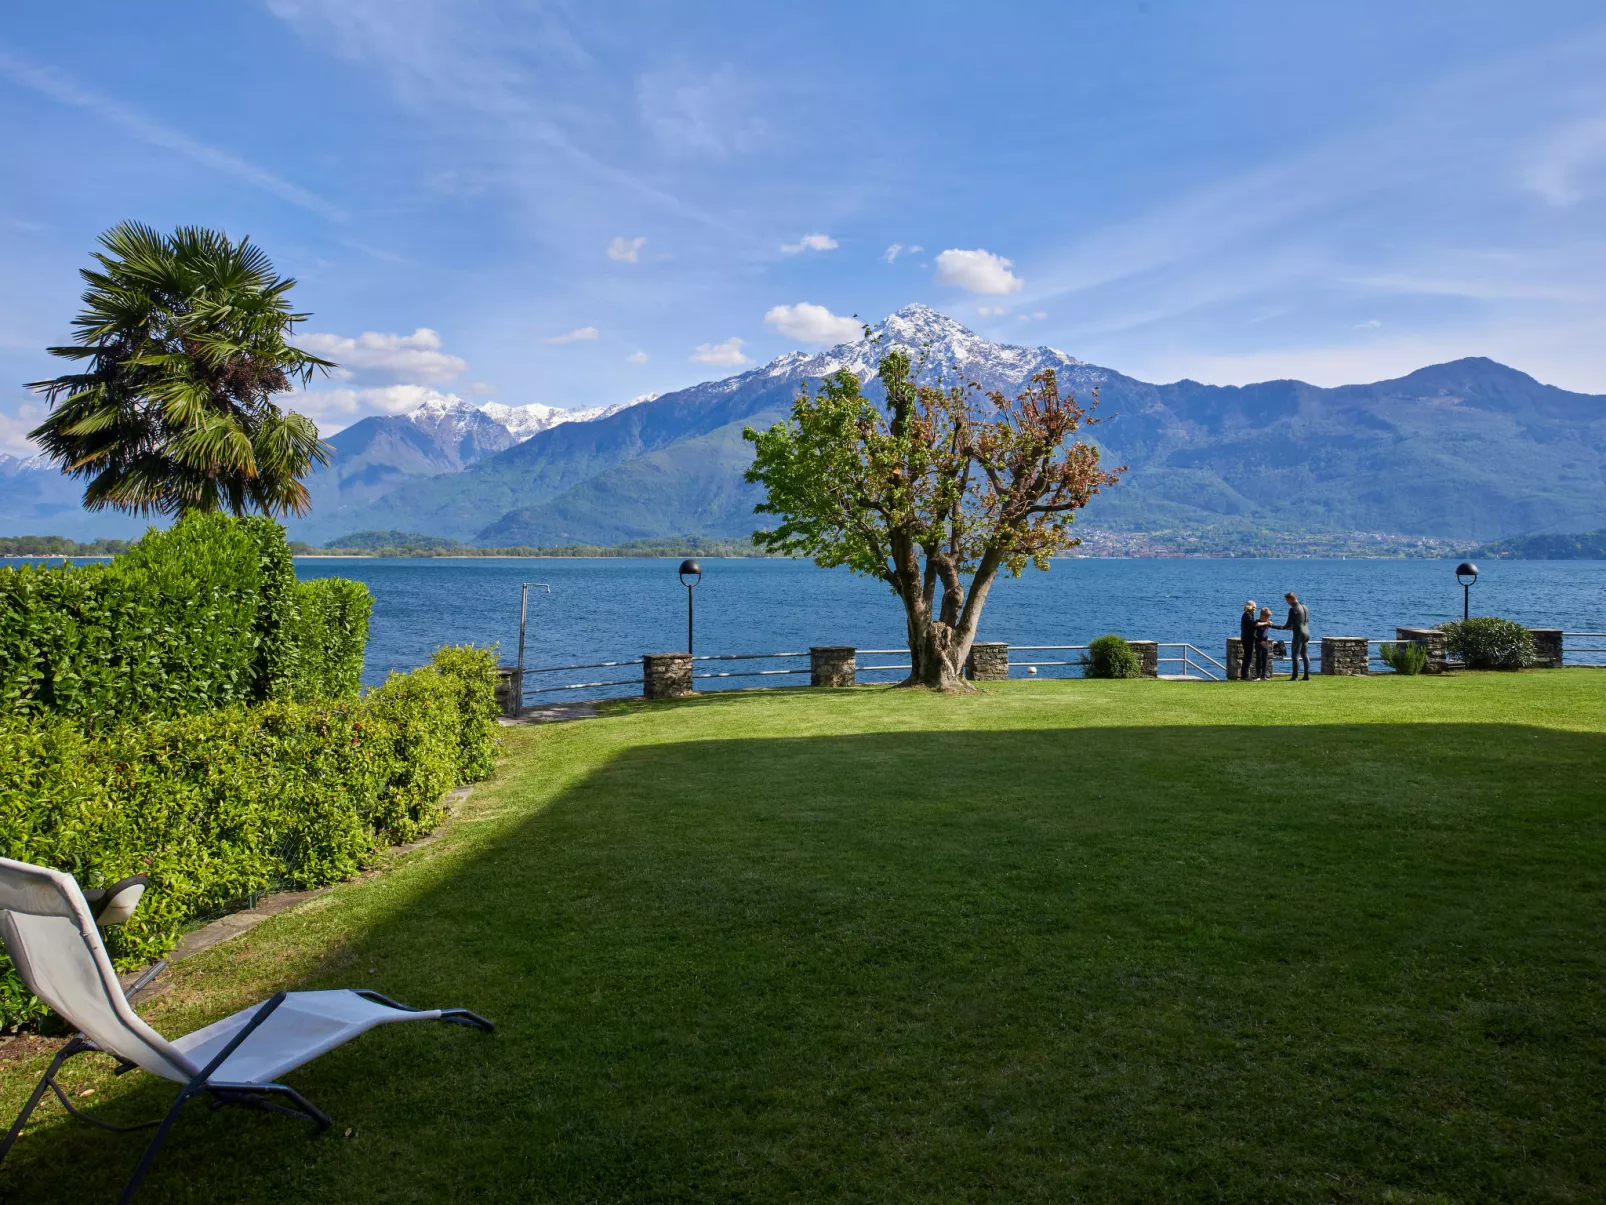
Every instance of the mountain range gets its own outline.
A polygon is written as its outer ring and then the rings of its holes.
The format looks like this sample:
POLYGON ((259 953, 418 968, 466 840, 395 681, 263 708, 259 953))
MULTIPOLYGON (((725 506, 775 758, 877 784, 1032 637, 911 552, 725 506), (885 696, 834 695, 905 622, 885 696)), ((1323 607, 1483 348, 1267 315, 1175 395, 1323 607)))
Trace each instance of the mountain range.
MULTIPOLYGON (((1542 531, 1585 531, 1606 525, 1606 397, 1567 392, 1488 359, 1470 358, 1425 368, 1395 380, 1327 389, 1287 379, 1239 387, 1146 383, 1049 348, 992 343, 928 307, 913 304, 877 324, 880 344, 907 347, 927 380, 967 381, 1011 392, 1044 367, 1085 401, 1096 389, 1104 422, 1089 431, 1108 463, 1129 466, 1121 484, 1094 499, 1081 521, 1105 533, 1192 531, 1388 534, 1474 543, 1542 531)), ((331 438, 335 462, 309 479, 313 514, 289 524, 293 536, 315 543, 364 529, 420 532, 484 546, 602 544, 665 536, 740 537, 754 530, 759 491, 741 480, 752 455, 740 432, 782 419, 800 387, 842 368, 871 378, 878 346, 859 340, 815 354, 794 352, 735 376, 593 412, 439 402, 404 416, 366 418, 331 438)), ((0 529, 78 534, 68 528, 60 475, 6 464, 0 457, 0 529)), ((98 522, 92 534, 123 535, 98 522)))

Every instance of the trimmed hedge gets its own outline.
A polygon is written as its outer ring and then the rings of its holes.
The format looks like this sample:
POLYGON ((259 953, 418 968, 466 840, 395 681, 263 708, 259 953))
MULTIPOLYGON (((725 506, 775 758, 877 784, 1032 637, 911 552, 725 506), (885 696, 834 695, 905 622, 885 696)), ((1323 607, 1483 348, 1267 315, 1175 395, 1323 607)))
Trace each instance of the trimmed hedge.
POLYGON ((1438 628, 1445 633, 1447 652, 1461 660, 1467 668, 1478 670, 1519 670, 1533 664, 1535 658, 1533 637, 1527 628, 1513 621, 1494 617, 1473 617, 1465 620, 1441 623, 1438 628))
POLYGON ((1085 677, 1105 679, 1128 679, 1141 677, 1141 665, 1135 652, 1125 639, 1115 634, 1108 634, 1090 641, 1086 654, 1081 660, 1085 677))
MULTIPOLYGON (((442 648, 429 667, 393 676, 362 699, 319 703, 272 701, 253 707, 233 706, 209 714, 121 725, 94 735, 61 716, 25 717, 0 727, 0 854, 69 871, 88 887, 136 873, 150 874, 151 883, 132 921, 106 931, 107 948, 122 970, 142 965, 169 952, 187 924, 231 910, 273 889, 310 887, 348 877, 370 862, 379 848, 416 839, 436 827, 446 791, 489 773, 495 754, 495 656, 491 649, 442 648)), ((0 952, 0 1027, 12 1028, 43 1015, 0 952)))
POLYGON ((122 718, 168 718, 261 701, 354 697, 358 690, 371 598, 365 585, 334 579, 298 583, 282 526, 268 518, 194 514, 165 531, 153 531, 111 563, 56 568, 39 566, 0 567, 0 715, 58 715, 89 724, 108 724, 122 718))

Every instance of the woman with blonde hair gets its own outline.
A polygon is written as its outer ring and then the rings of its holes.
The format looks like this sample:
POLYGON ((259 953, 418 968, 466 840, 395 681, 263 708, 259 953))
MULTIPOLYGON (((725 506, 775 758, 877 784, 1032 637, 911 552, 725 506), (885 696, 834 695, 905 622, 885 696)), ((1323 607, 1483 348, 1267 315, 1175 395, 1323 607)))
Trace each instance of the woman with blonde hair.
POLYGON ((1258 680, 1269 680, 1271 675, 1271 647, 1270 632, 1272 625, 1272 614, 1270 608, 1262 607, 1255 625, 1255 675, 1258 680))

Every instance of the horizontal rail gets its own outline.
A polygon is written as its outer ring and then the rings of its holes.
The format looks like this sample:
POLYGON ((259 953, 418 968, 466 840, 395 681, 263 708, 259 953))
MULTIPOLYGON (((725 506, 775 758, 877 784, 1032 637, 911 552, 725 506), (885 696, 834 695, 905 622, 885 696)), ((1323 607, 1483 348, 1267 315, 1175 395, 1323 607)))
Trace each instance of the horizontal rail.
POLYGON ((617 681, 581 683, 550 687, 524 690, 523 695, 529 695, 561 691, 619 686, 641 686, 641 679, 630 679, 617 681))
POLYGON ((717 678, 725 678, 809 674, 811 670, 771 670, 767 671, 745 671, 735 672, 729 671, 692 675, 694 680, 717 678))
POLYGON ((907 648, 897 648, 895 649, 859 649, 855 650, 857 656, 897 655, 906 652, 907 648))
POLYGON ((576 670, 592 668, 610 668, 619 666, 638 665, 642 663, 641 657, 632 660, 622 661, 606 661, 602 662, 527 669, 522 672, 526 674, 534 674, 576 670))
POLYGON ((702 655, 692 656, 691 661, 738 660, 765 659, 780 658, 803 657, 812 655, 807 651, 800 652, 783 652, 763 654, 742 654, 702 655))
POLYGON ((912 672, 912 665, 889 665, 887 666, 864 666, 858 667, 858 672, 893 671, 912 672))

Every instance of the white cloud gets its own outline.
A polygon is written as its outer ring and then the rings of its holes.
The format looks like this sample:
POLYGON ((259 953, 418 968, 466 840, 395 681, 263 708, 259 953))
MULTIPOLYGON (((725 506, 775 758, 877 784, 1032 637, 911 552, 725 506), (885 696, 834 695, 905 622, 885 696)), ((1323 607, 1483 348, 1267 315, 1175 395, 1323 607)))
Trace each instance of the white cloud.
POLYGON ((811 343, 832 344, 856 341, 862 337, 862 324, 855 318, 835 315, 825 307, 804 302, 793 305, 776 305, 765 314, 764 321, 785 337, 811 343))
POLYGON ((885 261, 890 264, 895 262, 901 255, 908 255, 920 253, 924 249, 919 245, 906 246, 895 242, 889 246, 883 254, 885 261))
POLYGON ((439 334, 428 328, 419 328, 410 335, 367 331, 354 338, 325 333, 307 332, 295 340, 302 349, 336 362, 340 369, 330 374, 339 379, 350 379, 356 374, 373 374, 417 382, 444 382, 452 380, 469 368, 466 360, 442 351, 439 334))
POLYGON ((781 245, 780 250, 786 254, 796 254, 806 251, 825 251, 837 249, 840 243, 825 233, 810 233, 802 236, 797 243, 781 245))
POLYGON ((592 326, 585 326, 566 333, 548 337, 542 340, 546 344, 562 344, 581 341, 592 341, 599 338, 599 329, 592 326))
POLYGON ((1016 316, 1019 322, 1030 322, 1044 320, 1048 315, 1043 311, 1035 311, 1030 313, 1022 313, 1016 316))
POLYGON ((627 239, 622 236, 617 236, 612 239, 605 252, 610 259, 620 262, 639 263, 641 249, 647 241, 646 237, 639 237, 627 239))
POLYGON ((707 343, 698 345, 690 359, 695 362, 719 366, 736 366, 753 362, 740 351, 744 340, 734 336, 722 343, 716 344, 707 343))
POLYGON ((1007 307, 1001 306, 978 306, 977 312, 981 317, 995 317, 1005 315, 1008 311, 1007 307))
POLYGON ((640 364, 648 362, 650 358, 649 354, 644 350, 637 350, 626 357, 627 362, 640 364))
POLYGON ((1379 319, 1371 319, 1355 325, 1355 329, 1373 329, 1378 328, 1382 325, 1379 319))
POLYGON ((470 386, 470 390, 475 396, 479 397, 492 396, 498 392, 497 387, 487 382, 473 382, 470 386))
POLYGON ((23 401, 14 414, 0 413, 0 451, 24 458, 37 454, 39 449, 28 440, 27 433, 38 426, 46 416, 46 407, 23 401))
POLYGON ((1012 261, 981 249, 971 250, 949 249, 936 256, 938 271, 936 279, 938 284, 953 285, 974 293, 998 295, 1021 291, 1023 281, 1011 272, 1012 261))
POLYGON ((399 415, 409 413, 427 402, 459 403, 462 399, 455 394, 416 384, 400 384, 373 388, 334 388, 313 390, 278 399, 281 407, 299 412, 314 420, 324 437, 333 434, 362 418, 374 415, 399 415))

